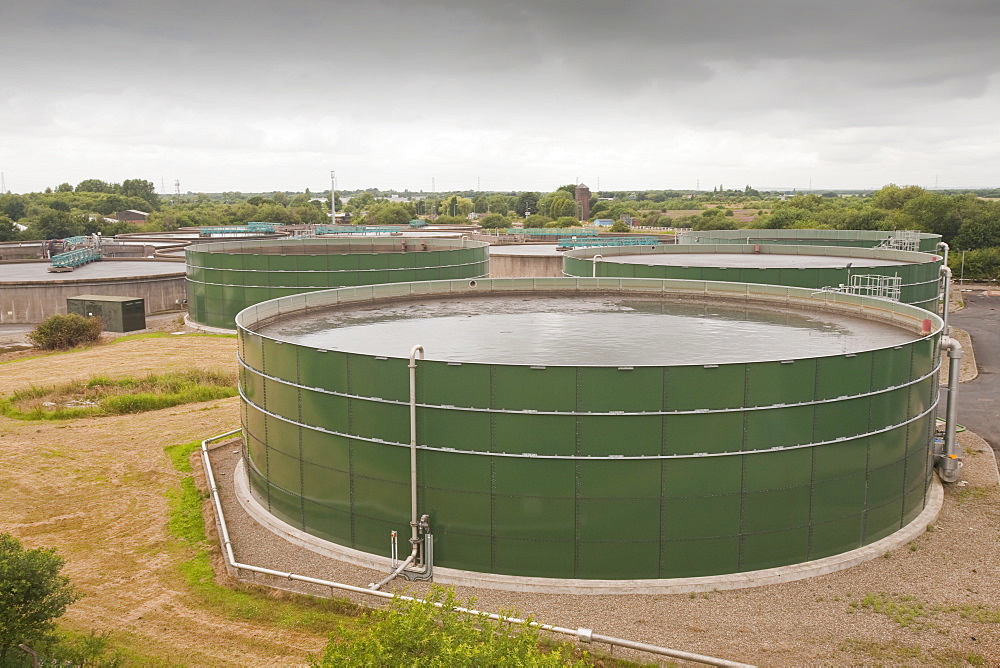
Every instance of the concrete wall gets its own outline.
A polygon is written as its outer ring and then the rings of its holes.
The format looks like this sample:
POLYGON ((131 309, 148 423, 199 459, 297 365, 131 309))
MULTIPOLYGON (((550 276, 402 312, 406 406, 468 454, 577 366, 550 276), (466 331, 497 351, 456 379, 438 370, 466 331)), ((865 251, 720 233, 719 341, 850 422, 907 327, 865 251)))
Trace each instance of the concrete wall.
POLYGON ((494 254, 489 257, 490 278, 556 277, 562 277, 563 256, 526 255, 522 256, 502 254, 494 254))
POLYGON ((38 323, 52 315, 66 313, 66 298, 87 294, 144 298, 146 315, 158 312, 182 309, 187 296, 185 275, 181 273, 174 275, 166 275, 143 278, 114 278, 42 282, 0 283, 0 324, 13 324, 38 323))

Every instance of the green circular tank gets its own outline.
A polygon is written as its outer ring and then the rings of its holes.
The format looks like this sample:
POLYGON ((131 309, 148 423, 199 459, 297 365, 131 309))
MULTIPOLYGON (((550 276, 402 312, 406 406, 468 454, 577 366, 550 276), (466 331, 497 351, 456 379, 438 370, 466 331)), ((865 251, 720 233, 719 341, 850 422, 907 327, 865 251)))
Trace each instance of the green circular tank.
POLYGON ((880 296, 880 291, 891 291, 890 298, 937 312, 943 256, 929 253, 880 249, 752 244, 690 245, 658 245, 652 246, 591 247, 565 251, 563 273, 569 276, 641 278, 664 278, 770 284, 819 289, 830 288, 871 296, 880 296))
POLYGON ((214 327, 233 328, 235 314, 250 305, 280 297, 336 287, 384 283, 483 277, 488 275, 488 244, 466 239, 387 237, 288 239, 210 243, 194 245, 186 249, 189 317, 195 322, 214 327))
POLYGON ((553 278, 446 281, 368 286, 310 293, 256 304, 237 315, 245 463, 252 495, 275 517, 318 538, 371 554, 388 556, 390 531, 408 536, 411 509, 409 347, 423 343, 428 358, 414 361, 418 511, 429 516, 436 566, 493 574, 578 579, 660 579, 735 573, 799 563, 853 550, 894 533, 921 514, 932 477, 931 443, 938 388, 940 318, 916 307, 879 299, 777 286, 650 279, 553 278), (725 320, 731 311, 808 342, 828 328, 877 328, 827 354, 793 354, 783 338, 740 338, 741 319, 725 320), (726 344, 699 349, 655 318, 676 308, 695 324, 721 312, 726 344), (606 342, 574 324, 573 316, 593 304, 613 315, 618 337, 606 342), (477 321, 465 312, 474 307, 486 318, 478 331, 491 331, 466 352, 433 354, 477 321), (410 313, 423 340, 369 328, 389 324, 394 311, 410 313), (527 310, 537 314, 546 331, 516 330, 527 310), (432 336, 435 313, 453 316, 432 336), (328 327, 321 342, 308 340, 316 325, 328 327), (659 346, 650 346, 639 330, 659 336, 659 346), (621 319, 634 317, 636 326, 621 330, 621 319))
POLYGON ((870 248, 883 247, 890 249, 929 252, 935 252, 942 239, 941 235, 914 231, 838 230, 801 229, 740 229, 728 230, 684 231, 677 234, 677 244, 766 244, 841 246, 870 248))

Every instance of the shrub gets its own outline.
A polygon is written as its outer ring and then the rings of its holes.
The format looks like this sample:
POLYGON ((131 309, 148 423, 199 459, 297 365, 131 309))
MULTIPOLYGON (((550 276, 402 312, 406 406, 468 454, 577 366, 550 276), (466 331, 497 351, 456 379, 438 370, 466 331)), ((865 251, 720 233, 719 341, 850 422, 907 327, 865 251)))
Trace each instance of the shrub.
POLYGON ((512 666, 553 667, 586 665, 585 659, 574 659, 570 645, 562 644, 542 650, 544 643, 537 628, 476 617, 454 610, 459 604, 452 591, 434 587, 425 601, 409 601, 395 597, 389 607, 368 612, 362 618, 362 622, 341 623, 339 630, 332 634, 321 658, 311 661, 314 667, 355 665, 360 666, 382 666, 395 665, 447 667, 512 666))
POLYGON ((52 641, 55 625, 53 620, 63 614, 67 606, 80 597, 69 584, 68 578, 59 574, 65 561, 51 549, 24 549, 19 541, 10 534, 2 533, 0 537, 0 665, 9 665, 7 660, 12 659, 19 643, 31 645, 52 641))
POLYGON ((632 232, 631 228, 628 224, 620 220, 613 223, 609 229, 610 232, 617 233, 623 233, 632 232))
POLYGON ((102 321, 96 317, 84 317, 77 314, 57 314, 50 317, 38 325, 33 331, 28 334, 28 338, 36 347, 46 350, 68 349, 88 343, 93 343, 99 339, 103 329, 102 321))

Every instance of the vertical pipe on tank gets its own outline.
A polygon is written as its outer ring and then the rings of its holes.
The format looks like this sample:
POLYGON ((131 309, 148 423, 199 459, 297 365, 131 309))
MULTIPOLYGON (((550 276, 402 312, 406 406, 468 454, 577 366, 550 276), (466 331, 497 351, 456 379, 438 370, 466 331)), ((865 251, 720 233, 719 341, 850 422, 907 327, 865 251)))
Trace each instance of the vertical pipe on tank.
POLYGON ((593 266, 592 271, 592 277, 596 278, 597 264, 598 260, 603 261, 603 255, 597 254, 592 257, 592 262, 593 266))
POLYGON ((946 409, 946 424, 944 450, 939 457, 937 463, 938 472, 941 479, 946 482, 954 482, 959 479, 963 464, 956 451, 957 399, 960 370, 960 362, 963 355, 962 345, 955 339, 945 336, 941 340, 941 348, 948 351, 949 365, 948 395, 946 409))
POLYGON ((413 346, 409 358, 409 380, 410 402, 409 406, 410 424, 410 468, 411 490, 411 543, 415 551, 418 544, 417 477, 417 442, 416 419, 416 361, 418 354, 421 360, 424 356, 424 347, 418 344, 413 346))
POLYGON ((950 248, 948 244, 942 241, 937 244, 936 248, 943 250, 943 266, 948 266, 948 255, 950 248))
POLYGON ((417 444, 416 421, 416 358, 424 359, 424 346, 417 344, 411 350, 408 366, 409 371, 410 447, 411 518, 410 524, 411 528, 411 552, 406 559, 387 576, 377 583, 369 583, 369 589, 376 590, 402 573, 417 558, 422 541, 418 534, 419 529, 427 527, 427 516, 418 519, 417 508, 417 444))
POLYGON ((948 320, 950 296, 950 286, 952 277, 952 273, 950 269, 947 265, 943 265, 940 270, 942 282, 943 282, 942 295, 943 299, 942 314, 943 325, 942 332, 945 337, 950 335, 948 320))

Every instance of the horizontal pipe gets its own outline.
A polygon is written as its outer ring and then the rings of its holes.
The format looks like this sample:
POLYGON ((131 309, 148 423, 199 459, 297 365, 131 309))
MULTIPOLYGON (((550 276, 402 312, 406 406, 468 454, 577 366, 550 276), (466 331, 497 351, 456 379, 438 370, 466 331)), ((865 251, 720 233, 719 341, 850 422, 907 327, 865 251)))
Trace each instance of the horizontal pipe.
MULTIPOLYGON (((331 581, 244 564, 236 561, 232 547, 208 452, 207 444, 238 433, 242 430, 236 429, 201 441, 202 459, 214 505, 228 565, 236 569, 278 577, 292 581, 297 581, 387 599, 395 598, 423 604, 430 603, 439 608, 446 609, 445 605, 439 602, 331 581)), ((613 637, 595 634, 589 629, 572 629, 456 606, 449 609, 459 612, 500 622, 525 625, 554 633, 571 636, 582 642, 598 642, 715 666, 753 668, 751 665, 613 637)))

